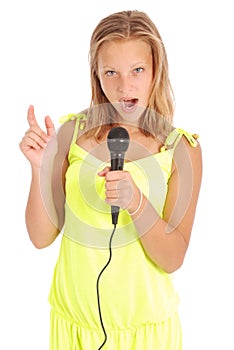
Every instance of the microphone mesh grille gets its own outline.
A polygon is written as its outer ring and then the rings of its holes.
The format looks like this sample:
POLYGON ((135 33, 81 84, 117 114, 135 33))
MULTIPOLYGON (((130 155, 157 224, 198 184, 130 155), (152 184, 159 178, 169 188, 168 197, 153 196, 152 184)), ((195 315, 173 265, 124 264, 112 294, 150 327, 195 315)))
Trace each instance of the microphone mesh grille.
POLYGON ((125 128, 121 127, 114 127, 116 128, 112 128, 109 133, 107 139, 108 149, 109 147, 110 152, 126 152, 127 148, 128 150, 129 142, 129 136, 128 132, 125 128))

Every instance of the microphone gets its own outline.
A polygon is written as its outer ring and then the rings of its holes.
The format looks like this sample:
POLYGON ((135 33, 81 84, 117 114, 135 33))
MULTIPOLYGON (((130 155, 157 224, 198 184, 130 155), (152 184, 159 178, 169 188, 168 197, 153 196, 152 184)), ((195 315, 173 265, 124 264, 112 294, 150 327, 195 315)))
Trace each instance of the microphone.
MULTIPOLYGON (((110 130, 110 131, 107 138, 107 144, 110 152, 111 160, 111 170, 123 170, 125 152, 127 151, 129 144, 129 136, 128 132, 125 128, 121 127, 115 127, 110 130)), ((117 225, 119 213, 119 207, 117 206, 111 206, 112 219, 112 223, 113 225, 117 225)))

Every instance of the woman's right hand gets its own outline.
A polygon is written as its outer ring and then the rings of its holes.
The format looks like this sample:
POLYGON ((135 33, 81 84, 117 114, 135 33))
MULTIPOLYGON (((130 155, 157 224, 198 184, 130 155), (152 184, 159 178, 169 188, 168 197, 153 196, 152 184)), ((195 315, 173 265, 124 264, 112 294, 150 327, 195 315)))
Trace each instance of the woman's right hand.
POLYGON ((28 110, 27 119, 29 124, 29 128, 26 132, 19 145, 21 150, 25 156, 29 161, 33 167, 41 167, 42 158, 45 149, 48 143, 55 132, 54 124, 49 116, 45 116, 45 122, 46 132, 43 131, 38 124, 36 118, 35 119, 34 107, 31 105, 28 110))

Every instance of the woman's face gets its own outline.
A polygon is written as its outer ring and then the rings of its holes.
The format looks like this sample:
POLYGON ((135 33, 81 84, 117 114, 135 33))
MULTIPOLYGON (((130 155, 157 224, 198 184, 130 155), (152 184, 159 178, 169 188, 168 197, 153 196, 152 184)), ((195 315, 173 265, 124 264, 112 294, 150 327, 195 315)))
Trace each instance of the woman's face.
POLYGON ((98 74, 103 92, 107 98, 124 118, 131 120, 139 117, 139 113, 136 112, 144 109, 148 106, 149 98, 151 92, 153 75, 153 68, 151 48, 148 44, 141 40, 129 39, 131 40, 118 40, 104 43, 99 50, 98 59, 98 74))

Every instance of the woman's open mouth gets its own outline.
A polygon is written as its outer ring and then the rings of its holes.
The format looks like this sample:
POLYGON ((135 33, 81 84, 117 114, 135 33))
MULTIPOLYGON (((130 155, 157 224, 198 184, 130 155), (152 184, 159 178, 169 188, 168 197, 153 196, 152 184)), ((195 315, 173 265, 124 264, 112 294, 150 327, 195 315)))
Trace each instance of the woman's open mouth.
POLYGON ((123 98, 118 102, 120 102, 122 110, 125 112, 131 112, 135 111, 136 108, 138 103, 138 99, 136 98, 123 98))

